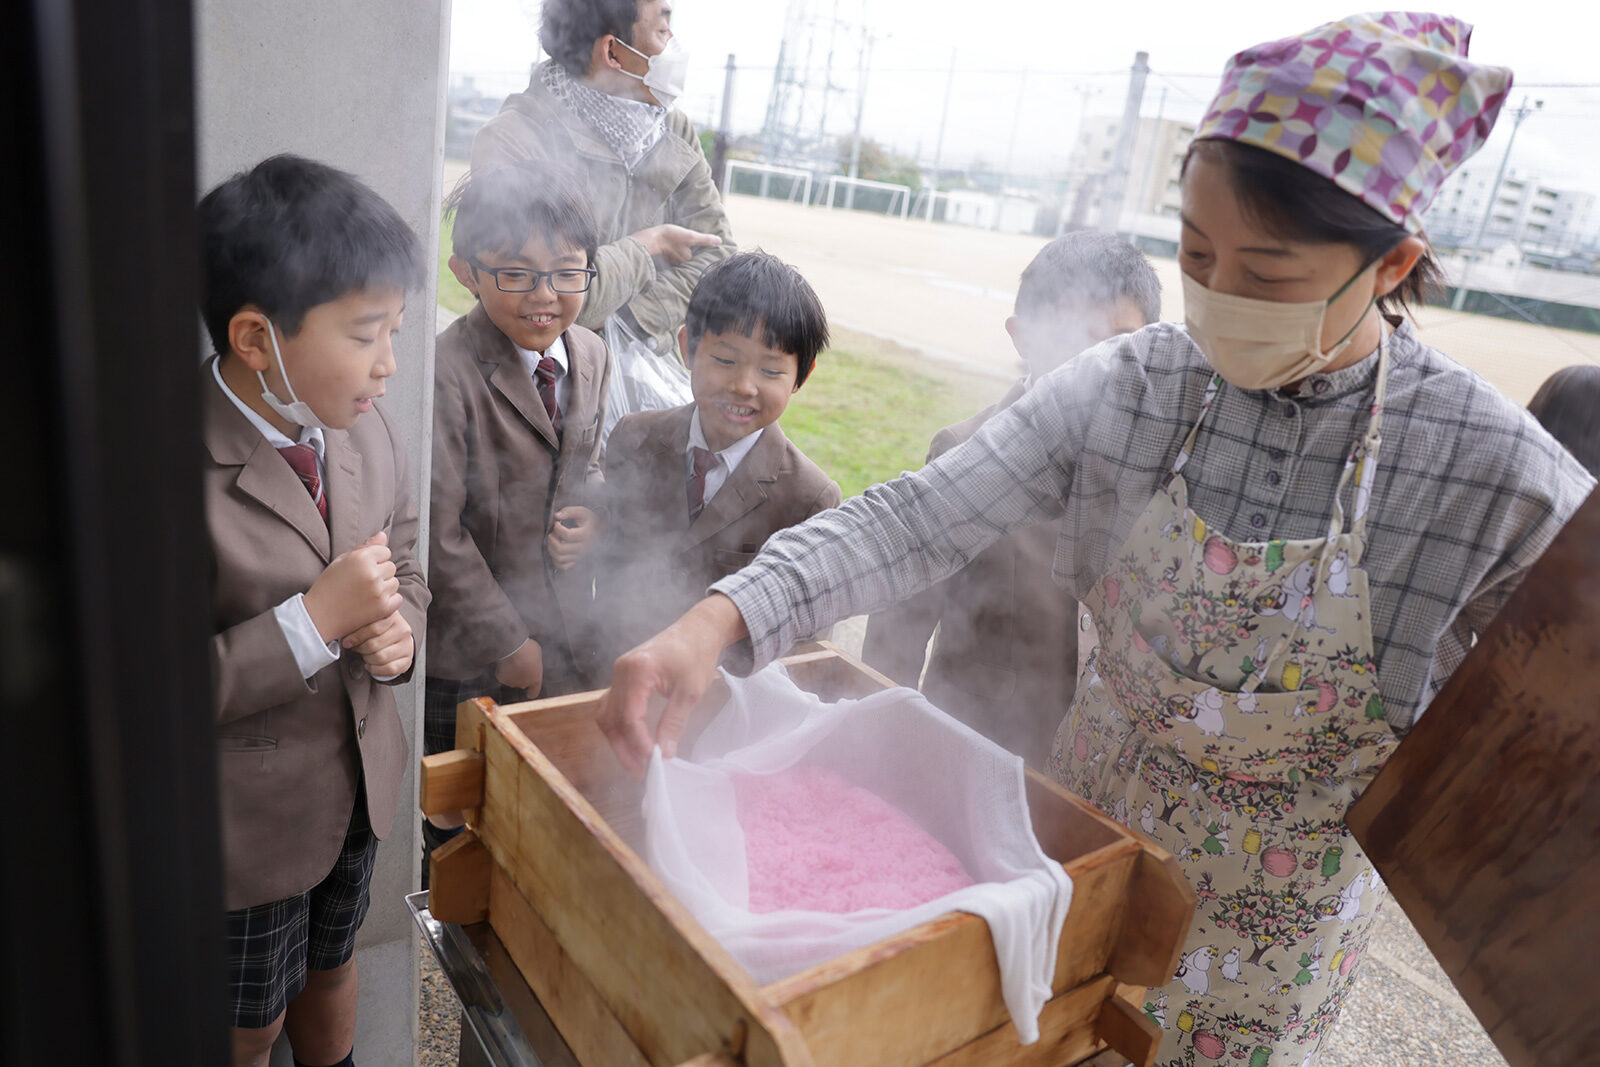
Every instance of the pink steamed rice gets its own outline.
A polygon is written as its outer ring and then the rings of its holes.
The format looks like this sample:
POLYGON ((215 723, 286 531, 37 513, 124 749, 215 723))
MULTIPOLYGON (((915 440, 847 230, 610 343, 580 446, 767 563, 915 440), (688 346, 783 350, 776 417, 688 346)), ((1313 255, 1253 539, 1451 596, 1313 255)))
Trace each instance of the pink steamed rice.
POLYGON ((791 909, 841 913, 868 908, 908 909, 974 883, 953 854, 899 810, 871 792, 821 768, 797 767, 771 775, 741 775, 734 780, 739 820, 744 831, 748 864, 750 911, 759 913, 791 909))

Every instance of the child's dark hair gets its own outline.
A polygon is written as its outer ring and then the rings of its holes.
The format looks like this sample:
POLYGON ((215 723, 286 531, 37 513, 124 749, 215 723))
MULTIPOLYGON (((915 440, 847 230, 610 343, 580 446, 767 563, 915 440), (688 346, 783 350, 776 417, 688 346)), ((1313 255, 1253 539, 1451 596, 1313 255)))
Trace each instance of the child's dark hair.
MULTIPOLYGON (((1413 234, 1334 183, 1292 160, 1265 149, 1224 139, 1203 139, 1192 142, 1182 165, 1185 172, 1191 160, 1202 155, 1224 167, 1230 187, 1239 200, 1242 213, 1278 238, 1316 243, 1341 243, 1355 247, 1366 265, 1376 260, 1413 234)), ((1378 306, 1383 313, 1398 313, 1423 302, 1443 282, 1444 274, 1430 248, 1396 289, 1378 299, 1378 306)))
POLYGON ((1047 243, 1022 272, 1015 301, 1015 313, 1020 317, 1045 312, 1067 304, 1084 309, 1113 309, 1123 300, 1131 301, 1147 324, 1159 319, 1161 285, 1146 256, 1131 244, 1109 233, 1086 230, 1065 234, 1047 243))
POLYGON ((765 347, 795 355, 798 361, 797 388, 807 380, 819 352, 828 344, 829 335, 826 314, 816 294, 800 273, 774 256, 759 250, 735 254, 710 267, 697 283, 686 312, 687 355, 692 354, 702 336, 735 332, 758 338, 765 347))
POLYGON ((1593 475, 1600 478, 1600 366, 1589 364, 1568 366, 1553 374, 1540 386, 1527 408, 1548 432, 1558 441, 1593 475))
POLYGON ((197 213, 202 245, 203 277, 202 316, 217 353, 229 351, 229 322, 242 307, 252 304, 266 313, 285 336, 297 333, 310 309, 357 291, 386 288, 420 289, 425 277, 423 252, 418 238, 394 208, 367 185, 344 171, 293 154, 275 155, 219 184, 199 202, 197 213))
POLYGON ((586 74, 591 61, 594 43, 603 36, 613 35, 632 46, 632 30, 639 17, 639 0, 544 0, 539 35, 540 44, 548 54, 574 77, 581 77, 586 74))
POLYGON ((445 202, 445 216, 453 216, 452 251, 465 260, 489 252, 515 256, 534 235, 555 251, 561 244, 583 249, 588 265, 594 265, 600 235, 587 199, 578 193, 579 186, 566 169, 527 162, 518 162, 469 171, 457 184, 445 202))

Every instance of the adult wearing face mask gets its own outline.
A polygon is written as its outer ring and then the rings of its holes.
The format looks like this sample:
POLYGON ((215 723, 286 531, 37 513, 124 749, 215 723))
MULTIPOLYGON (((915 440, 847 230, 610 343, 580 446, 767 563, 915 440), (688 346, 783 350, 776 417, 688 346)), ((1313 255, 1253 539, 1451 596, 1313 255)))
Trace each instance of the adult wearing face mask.
POLYGON ((526 159, 572 168, 590 197, 603 242, 594 261, 598 271, 577 323, 601 332, 613 348, 634 339, 661 355, 673 354, 691 292, 703 271, 735 250, 731 230, 693 123, 672 105, 683 90, 687 56, 672 34, 668 0, 544 0, 539 41, 552 58, 535 66, 527 90, 507 97, 500 112, 475 135, 470 159, 474 169, 526 159))
POLYGON ((1183 172, 1181 249, 1187 323, 1158 323, 1081 353, 939 460, 772 538, 755 560, 667 630, 618 660, 601 721, 620 756, 637 770, 651 743, 643 712, 652 692, 669 700, 657 735, 667 753, 725 649, 735 670, 764 666, 799 636, 910 596, 959 568, 1000 535, 1058 507, 1064 510, 1054 576, 1088 607, 1101 646, 1064 719, 1048 769, 1071 790, 1142 828, 1182 858, 1203 899, 1168 996, 1159 1064, 1221 1058, 1292 1064, 1313 1061, 1347 994, 1384 890, 1341 818, 1595 482, 1518 406, 1422 340, 1400 313, 1433 271, 1421 216, 1446 176, 1485 141, 1511 83, 1510 72, 1467 61, 1468 26, 1451 17, 1392 13, 1356 16, 1236 54, 1197 132, 1183 172))

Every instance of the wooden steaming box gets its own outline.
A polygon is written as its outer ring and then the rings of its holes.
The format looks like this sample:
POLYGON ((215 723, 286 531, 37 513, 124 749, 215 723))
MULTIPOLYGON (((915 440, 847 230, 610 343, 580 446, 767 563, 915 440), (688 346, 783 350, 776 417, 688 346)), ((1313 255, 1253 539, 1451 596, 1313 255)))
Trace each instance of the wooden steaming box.
MULTIPOLYGON (((757 985, 654 876, 637 851, 642 787, 623 771, 595 723, 599 691, 505 706, 480 698, 459 707, 455 751, 425 759, 421 785, 423 812, 466 811, 468 829, 432 855, 429 909, 441 922, 488 922, 577 1057, 591 1067, 747 1064, 751 1067, 999 1064, 1048 1067, 1082 1063, 1109 1049, 1144 1067, 1152 1061, 1160 1033, 1140 1008, 1145 988, 1171 979, 1197 900, 1170 854, 1029 770, 1027 786, 1032 823, 1041 846, 1073 879, 1073 894, 1038 1043, 1020 1046, 1001 996, 1000 976, 987 926, 978 916, 955 912, 769 985, 757 985)), ((783 660, 797 684, 827 700, 860 697, 893 683, 831 645, 783 660)), ((702 708, 715 708, 722 698, 714 687, 702 708)))

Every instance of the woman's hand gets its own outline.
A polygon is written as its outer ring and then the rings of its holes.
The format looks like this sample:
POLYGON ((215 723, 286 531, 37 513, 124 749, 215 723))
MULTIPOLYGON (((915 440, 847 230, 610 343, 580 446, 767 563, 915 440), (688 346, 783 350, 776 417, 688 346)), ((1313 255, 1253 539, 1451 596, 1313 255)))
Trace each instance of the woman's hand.
POLYGON ((717 661, 723 649, 748 635, 743 619, 732 600, 715 593, 697 604, 661 633, 619 657, 614 667, 611 687, 601 696, 598 723, 621 763, 637 778, 643 778, 653 745, 659 744, 665 757, 672 758, 690 714, 716 676, 717 661), (665 697, 666 704, 653 742, 647 722, 651 696, 665 697))

